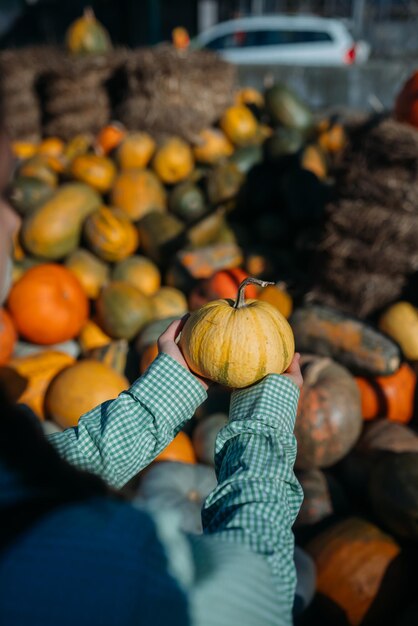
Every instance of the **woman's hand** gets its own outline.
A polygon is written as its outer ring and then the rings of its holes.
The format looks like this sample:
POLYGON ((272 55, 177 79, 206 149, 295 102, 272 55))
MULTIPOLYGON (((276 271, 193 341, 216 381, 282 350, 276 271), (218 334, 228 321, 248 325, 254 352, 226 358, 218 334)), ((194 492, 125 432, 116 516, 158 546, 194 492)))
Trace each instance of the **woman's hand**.
POLYGON ((289 379, 297 385, 301 389, 303 385, 303 379, 300 367, 300 354, 296 352, 291 363, 286 371, 283 375, 289 379))
POLYGON ((205 390, 207 390, 210 382, 200 377, 190 370, 178 346, 176 341, 189 315, 185 315, 182 319, 176 320, 172 322, 164 333, 162 333, 158 340, 158 347, 159 353, 164 353, 170 356, 186 369, 194 375, 197 380, 201 383, 205 390))

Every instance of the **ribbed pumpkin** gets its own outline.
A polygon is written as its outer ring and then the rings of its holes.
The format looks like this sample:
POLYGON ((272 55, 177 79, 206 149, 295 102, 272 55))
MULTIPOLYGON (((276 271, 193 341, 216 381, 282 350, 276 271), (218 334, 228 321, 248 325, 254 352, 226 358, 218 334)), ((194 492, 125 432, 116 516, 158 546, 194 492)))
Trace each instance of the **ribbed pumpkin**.
POLYGON ((169 445, 156 457, 155 461, 170 461, 196 464, 196 458, 191 440, 186 433, 180 431, 169 445))
POLYGON ((11 401, 26 404, 33 410, 40 419, 45 419, 44 404, 44 400, 46 391, 50 383, 53 379, 60 371, 74 363, 74 358, 66 353, 46 350, 33 355, 17 357, 11 360, 6 367, 0 368, 0 384, 6 391, 11 401))
POLYGON ((165 142, 157 151, 153 160, 153 167, 159 178, 166 184, 175 184, 187 178, 192 172, 194 168, 194 160, 193 153, 189 145, 183 139, 176 137, 172 137, 165 142))
POLYGON ((112 340, 94 321, 89 319, 82 328, 78 337, 78 341, 80 345, 82 353, 85 354, 90 350, 108 345, 112 340))
POLYGON ((138 247, 139 243, 139 236, 138 231, 129 218, 124 212, 119 209, 103 206, 87 217, 84 226, 84 236, 89 247, 96 255, 105 261, 112 262, 118 262, 128 257, 134 253, 138 247))
POLYGON ((319 535, 304 548, 314 559, 317 572, 317 598, 325 616, 330 617, 333 604, 337 606, 343 613, 349 626, 359 626, 373 609, 374 621, 366 623, 380 624, 387 623, 387 610, 396 604, 402 590, 403 582, 400 571, 395 569, 395 561, 400 554, 400 547, 393 539, 365 520, 353 517, 336 524, 319 535), (383 593, 380 607, 378 606, 379 592, 383 593), (385 587, 381 586, 385 578, 385 587))
POLYGON ((166 193, 161 183, 153 172, 143 169, 134 169, 121 172, 116 179, 113 188, 111 196, 113 205, 121 209, 129 216, 132 221, 136 221, 141 219, 147 214, 153 211, 157 211, 161 212, 165 211, 167 202, 166 193))
POLYGON ((48 158, 44 155, 36 155, 23 163, 19 170, 19 175, 23 177, 31 177, 36 178, 46 183, 52 187, 57 187, 58 183, 58 178, 56 173, 49 167, 48 158))
POLYGON ((97 360, 113 369, 115 371, 122 375, 124 375, 126 369, 129 345, 126 339, 120 339, 112 341, 106 345, 94 348, 88 351, 85 356, 87 358, 97 360))
POLYGON ((29 269, 13 286, 10 292, 7 305, 19 333, 28 340, 41 345, 51 345, 71 339, 78 335, 88 317, 88 300, 81 285, 73 273, 65 267, 54 264, 44 264, 29 269))
POLYGON ((285 284, 280 282, 275 285, 269 285, 264 289, 260 291, 257 297, 260 301, 268 302, 277 308, 284 317, 289 318, 292 312, 293 306, 293 302, 291 297, 287 292, 285 284))
POLYGON ((133 338, 152 318, 152 306, 148 298, 137 289, 128 283, 121 281, 114 281, 104 288, 96 302, 97 320, 101 328, 110 336, 114 338, 125 338, 129 340, 133 338))
POLYGON ((195 184, 189 181, 185 181, 175 186, 170 193, 169 198, 169 208, 172 213, 187 223, 190 223, 195 221, 202 217, 207 211, 206 203, 204 195, 201 189, 195 184))
POLYGON ((235 105, 228 108, 221 117, 220 126, 223 131, 233 144, 240 146, 250 144, 257 134, 258 124, 256 118, 246 105, 235 105))
POLYGON ((106 193, 112 188, 116 175, 116 168, 113 162, 109 159, 105 157, 92 154, 86 154, 77 157, 72 161, 71 168, 71 173, 74 178, 89 185, 101 193, 106 193))
POLYGON ((152 137, 146 132, 132 132, 127 135, 119 146, 117 152, 117 160, 120 167, 123 170, 142 168, 146 167, 150 161, 156 149, 156 143, 152 137))
POLYGON ((126 282, 130 284, 147 296, 152 296, 157 293, 161 285, 161 274, 158 268, 154 262, 144 256, 136 255, 138 256, 132 256, 120 262, 114 267, 112 275, 113 280, 126 282))
POLYGON ((103 286, 109 282, 110 273, 108 265, 87 250, 83 249, 78 249, 71 254, 65 261, 65 266, 73 272, 78 279, 88 298, 93 299, 97 298, 103 286))
POLYGON ((344 457, 355 444, 361 433, 362 423, 360 396, 356 383, 348 370, 327 358, 313 357, 303 357, 301 361, 304 381, 299 402, 295 428, 295 435, 298 442, 298 452, 296 462, 298 468, 304 469, 329 467, 344 457))
POLYGON ((55 260, 63 258, 72 252, 78 247, 81 234, 82 225, 87 216, 100 207, 102 202, 99 194, 87 185, 80 183, 68 183, 60 187, 50 199, 32 212, 22 224, 21 238, 24 248, 34 256, 50 260, 55 260))
POLYGON ((161 287, 158 292, 151 297, 151 304, 153 308, 153 319, 163 319, 172 316, 182 317, 183 315, 187 313, 188 309, 187 299, 181 291, 173 287, 161 287))
POLYGON ((48 388, 45 399, 46 416, 64 428, 76 426, 80 417, 85 413, 104 402, 115 398, 129 386, 128 380, 108 366, 96 360, 88 359, 78 362, 62 371, 53 381, 48 388))
POLYGON ((172 254, 176 250, 181 246, 182 239, 182 235, 184 231, 184 224, 173 215, 166 213, 151 212, 142 219, 139 224, 139 229, 142 247, 146 255, 154 261, 158 263, 164 263, 172 254))
POLYGON ((239 388, 248 386, 260 380, 270 373, 281 374, 289 366, 294 354, 294 342, 292 330, 284 317, 268 303, 252 300, 245 302, 244 291, 247 284, 251 282, 265 286, 264 282, 249 278, 241 283, 236 301, 223 299, 208 303, 197 311, 193 312, 186 322, 181 334, 179 345, 191 370, 203 377, 212 380, 228 387, 239 388))
POLYGON ((414 410, 414 400, 416 384, 416 376, 414 372, 405 362, 394 375, 378 377, 373 379, 363 378, 357 378, 356 381, 360 390, 361 396, 362 411, 363 419, 368 420, 374 419, 378 417, 384 417, 392 421, 403 423, 407 423, 411 420, 414 410))
POLYGON ((109 154, 119 146, 125 137, 127 132, 124 126, 119 122, 111 122, 99 131, 95 141, 95 151, 100 156, 104 156, 109 154))
POLYGON ((66 45, 69 52, 76 55, 93 54, 102 54, 112 50, 112 45, 109 35, 105 28, 98 22, 91 8, 85 8, 83 16, 72 23, 66 34, 66 45))
POLYGON ((196 161, 206 164, 213 164, 220 160, 229 156, 234 152, 233 145, 221 130, 213 128, 208 128, 200 132, 197 144, 193 150, 196 161))
POLYGON ((6 309, 0 308, 0 365, 7 363, 11 358, 17 338, 17 333, 13 321, 6 309))
MULTIPOLYGON (((221 270, 215 273, 211 278, 203 280, 192 290, 189 299, 190 310, 195 310, 212 300, 223 298, 235 298, 239 286, 250 275, 240 268, 232 268, 228 270, 221 270)), ((255 285, 248 285, 246 293, 249 298, 257 298, 258 291, 255 285)))
POLYGON ((418 311, 411 303, 404 301, 400 301, 389 307, 382 315, 379 320, 379 328, 386 333, 400 345, 406 358, 413 360, 418 360, 418 311))

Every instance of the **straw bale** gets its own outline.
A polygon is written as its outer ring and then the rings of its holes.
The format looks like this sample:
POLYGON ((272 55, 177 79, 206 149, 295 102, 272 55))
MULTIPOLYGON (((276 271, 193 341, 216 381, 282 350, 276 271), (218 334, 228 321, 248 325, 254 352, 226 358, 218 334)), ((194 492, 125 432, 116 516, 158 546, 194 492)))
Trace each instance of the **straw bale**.
POLYGON ((47 114, 53 117, 68 113, 73 113, 87 109, 94 107, 108 111, 110 105, 108 95, 104 89, 97 89, 95 90, 78 90, 69 96, 66 95, 51 99, 45 102, 44 109, 47 114))

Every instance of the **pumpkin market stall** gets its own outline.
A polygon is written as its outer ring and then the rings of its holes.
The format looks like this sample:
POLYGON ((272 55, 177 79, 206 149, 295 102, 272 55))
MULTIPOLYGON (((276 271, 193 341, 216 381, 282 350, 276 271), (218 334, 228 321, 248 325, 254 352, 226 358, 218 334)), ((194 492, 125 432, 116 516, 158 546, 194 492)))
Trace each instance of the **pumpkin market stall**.
POLYGON ((23 220, 13 251, 13 281, 5 307, 0 310, 0 381, 14 401, 28 404, 48 431, 76 425, 81 414, 118 394, 143 373, 158 354, 157 339, 171 321, 191 312, 179 342, 186 360, 195 372, 217 382, 192 420, 155 462, 125 488, 135 500, 179 509, 184 530, 201 533, 200 506, 215 484, 214 450, 217 433, 226 424, 231 387, 244 387, 272 372, 283 372, 298 349, 304 377, 295 430, 298 446, 296 473, 306 496, 294 528, 299 560, 310 577, 299 590, 298 624, 309 626, 416 624, 418 619, 414 590, 417 559, 418 453, 416 382, 418 355, 418 138, 416 76, 407 83, 397 101, 394 114, 340 118, 314 114, 288 86, 276 83, 263 92, 238 86, 233 68, 210 52, 185 49, 176 42, 139 50, 114 49, 106 32, 90 12, 70 28, 65 49, 43 48, 0 52, 0 89, 17 164, 9 199, 23 220), (223 336, 204 331, 215 314, 227 328, 223 336), (251 334, 251 350, 234 343, 251 334), (270 336, 277 337, 273 349, 264 349, 270 336))

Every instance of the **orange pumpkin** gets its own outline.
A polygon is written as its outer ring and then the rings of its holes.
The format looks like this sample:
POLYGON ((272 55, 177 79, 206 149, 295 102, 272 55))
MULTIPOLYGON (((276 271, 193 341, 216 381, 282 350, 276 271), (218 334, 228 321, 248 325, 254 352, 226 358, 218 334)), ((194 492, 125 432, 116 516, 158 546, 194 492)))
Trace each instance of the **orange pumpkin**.
MULTIPOLYGON (((192 291, 189 297, 189 307, 191 311, 196 310, 208 302, 214 300, 228 298, 235 300, 238 288, 243 281, 250 276, 245 271, 239 268, 234 268, 226 270, 221 270, 215 273, 211 278, 202 280, 196 286, 192 291)), ((257 298, 257 287, 254 285, 249 285, 246 289, 246 298, 253 299, 257 298)))
POLYGON ((88 216, 84 224, 84 235, 88 245, 94 253, 102 259, 109 262, 115 262, 120 261, 128 257, 135 252, 139 244, 139 235, 138 231, 124 212, 119 209, 115 209, 102 206, 96 211, 88 216))
POLYGON ((260 109, 264 109, 264 99, 263 95, 259 91, 254 88, 250 87, 245 87, 238 90, 235 95, 235 103, 238 105, 255 105, 260 109))
POLYGON ((318 140, 318 144, 322 149, 331 154, 335 154, 341 152, 347 144, 347 137, 343 126, 340 124, 334 123, 336 124, 328 124, 320 133, 318 140))
POLYGON ((93 10, 89 7, 85 7, 83 16, 73 22, 68 29, 66 35, 66 45, 67 49, 70 53, 75 55, 94 54, 103 54, 108 52, 113 48, 109 34, 100 22, 96 19, 93 10))
POLYGON ((156 148, 156 143, 152 137, 146 132, 133 132, 126 136, 120 145, 117 151, 117 160, 119 165, 122 170, 130 169, 145 168, 151 160, 156 148))
POLYGON ((327 178, 328 170, 326 160, 321 148, 314 144, 309 144, 303 151, 301 158, 301 167, 306 170, 310 171, 316 175, 320 180, 327 178))
POLYGON ((19 334, 34 343, 48 345, 64 342, 77 336, 88 317, 88 300, 80 283, 70 270, 62 266, 54 264, 42 264, 28 270, 12 287, 7 304, 19 334))
POLYGON ((398 371, 391 375, 373 378, 356 378, 357 384, 360 390, 362 410, 362 415, 365 420, 371 420, 381 416, 395 422, 407 423, 412 419, 414 408, 414 400, 416 384, 416 375, 410 366, 406 363, 401 365, 398 371))
POLYGON ((113 280, 127 282, 135 287, 145 295, 152 296, 157 293, 161 285, 161 274, 155 263, 144 256, 136 255, 138 256, 132 256, 120 262, 114 268, 112 276, 113 280))
POLYGON ((103 330, 92 320, 87 320, 87 321, 81 330, 78 337, 78 341, 84 354, 89 351, 94 349, 103 347, 111 343, 113 339, 103 332, 103 330))
POLYGON ((157 343, 152 343, 146 347, 142 353, 140 363, 140 372, 142 375, 159 354, 158 347, 157 343))
POLYGON ((63 428, 76 426, 80 417, 85 413, 104 402, 115 398, 130 385, 128 380, 109 366, 97 360, 86 359, 76 363, 62 371, 54 379, 48 388, 45 398, 45 408, 47 417, 63 428))
POLYGON ((398 95, 395 104, 395 117, 398 121, 407 123, 418 128, 418 71, 415 71, 405 83, 398 95))
POLYGON ((95 151, 98 156, 106 156, 118 147, 121 143, 126 135, 126 128, 119 122, 114 121, 110 123, 99 131, 95 141, 95 151))
POLYGON ((221 118, 220 123, 221 128, 232 143, 238 146, 247 145, 253 141, 257 134, 258 128, 258 124, 256 118, 246 105, 234 105, 227 109, 221 118))
POLYGON ((215 163, 221 159, 230 156, 234 151, 233 145, 220 129, 209 128, 203 130, 199 135, 199 141, 193 150, 196 161, 207 164, 211 164, 215 163))
POLYGON ((63 352, 47 350, 31 355, 18 357, 13 359, 4 367, 0 367, 0 383, 7 393, 11 401, 25 404, 29 406, 41 420, 45 418, 44 401, 46 391, 50 383, 59 372, 74 363, 74 357, 63 352))
POLYGON ((147 214, 153 211, 165 212, 167 204, 167 199, 165 190, 155 174, 148 170, 138 168, 121 172, 116 179, 113 187, 111 196, 113 205, 124 211, 133 222, 141 219, 147 214))
POLYGON ((11 146, 12 152, 15 157, 20 160, 26 160, 32 157, 36 154, 38 147, 36 143, 20 141, 12 141, 11 146))
POLYGON ((156 457, 155 461, 170 461, 193 464, 196 464, 196 458, 193 446, 191 440, 184 432, 180 431, 169 445, 156 457))
POLYGON ((1 308, 0 311, 0 365, 7 363, 10 359, 12 355, 15 343, 17 339, 17 335, 15 327, 11 317, 5 309, 1 308))
POLYGON ((37 153, 49 157, 58 157, 62 155, 64 151, 65 147, 65 143, 60 138, 56 137, 50 137, 43 140, 40 144, 37 150, 37 153))
POLYGON ((88 298, 93 299, 97 298, 103 286, 107 284, 109 280, 109 267, 103 261, 87 250, 81 249, 77 249, 65 260, 65 266, 75 274, 83 288, 88 298))
POLYGON ((153 162, 153 167, 159 178, 166 184, 175 184, 189 177, 194 168, 194 160, 193 153, 189 145, 183 139, 176 137, 172 137, 165 142, 156 152, 153 162))
POLYGON ((85 154, 75 157, 71 164, 71 173, 74 178, 89 185, 101 193, 106 193, 112 188, 116 175, 116 169, 114 163, 108 158, 92 154, 85 154))
POLYGON ((265 302, 268 302, 278 309, 286 318, 289 318, 293 309, 293 303, 291 297, 286 290, 284 283, 278 283, 275 285, 269 285, 260 291, 258 295, 258 299, 265 302))

